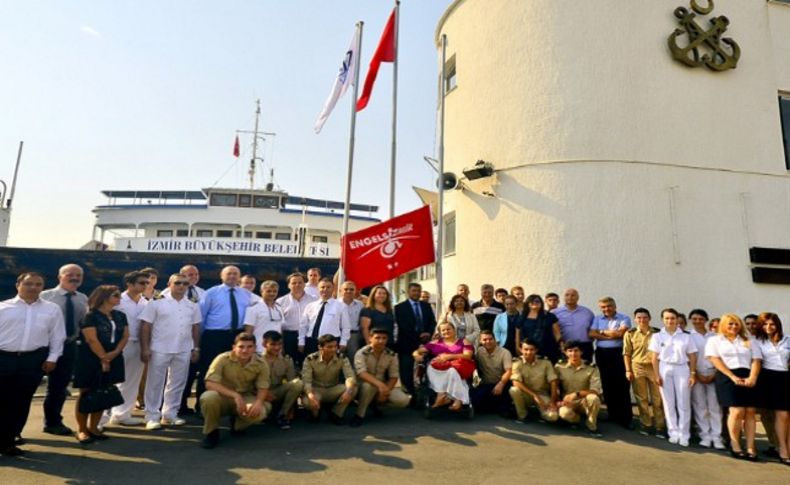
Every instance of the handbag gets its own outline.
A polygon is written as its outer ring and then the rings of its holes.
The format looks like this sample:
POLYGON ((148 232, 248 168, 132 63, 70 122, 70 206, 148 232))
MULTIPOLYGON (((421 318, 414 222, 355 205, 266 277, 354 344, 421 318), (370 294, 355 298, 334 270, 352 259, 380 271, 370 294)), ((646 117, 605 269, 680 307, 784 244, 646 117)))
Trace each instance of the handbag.
POLYGON ((435 369, 441 371, 447 370, 450 368, 454 368, 463 380, 467 380, 472 377, 473 374, 476 369, 476 363, 472 360, 459 358, 448 361, 444 361, 432 360, 430 365, 435 369))
POLYGON ((123 404, 124 400, 118 388, 113 384, 104 384, 104 377, 105 373, 100 371, 96 380, 97 384, 96 387, 91 389, 80 397, 79 406, 79 412, 83 414, 88 414, 105 410, 123 404))

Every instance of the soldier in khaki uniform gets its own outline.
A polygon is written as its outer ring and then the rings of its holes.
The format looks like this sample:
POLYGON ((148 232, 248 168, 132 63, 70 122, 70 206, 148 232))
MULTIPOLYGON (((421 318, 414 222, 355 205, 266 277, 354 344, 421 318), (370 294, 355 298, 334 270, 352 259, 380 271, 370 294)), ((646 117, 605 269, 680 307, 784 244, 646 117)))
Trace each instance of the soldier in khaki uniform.
POLYGON ((408 406, 411 398, 399 387, 395 387, 399 379, 399 364, 398 355, 393 351, 387 348, 389 333, 387 329, 375 328, 370 331, 370 343, 356 352, 354 359, 354 366, 361 384, 359 390, 359 405, 350 425, 356 427, 362 424, 368 407, 375 398, 377 405, 374 409, 374 413, 379 412, 378 405, 388 404, 395 407, 402 408, 408 406))
POLYGON ((509 391, 511 397, 516 408, 518 420, 523 422, 527 416, 529 406, 536 406, 543 420, 550 422, 556 422, 559 418, 558 409, 556 404, 559 399, 558 377, 550 361, 546 358, 537 358, 539 348, 538 343, 528 338, 521 343, 521 356, 513 360, 512 371, 510 378, 513 384, 509 391))
POLYGON ((282 354, 283 344, 283 336, 279 332, 269 331, 263 334, 264 344, 264 352, 263 357, 270 369, 270 380, 271 384, 267 401, 272 404, 281 403, 277 419, 277 425, 282 429, 290 429, 294 411, 294 405, 301 394, 304 386, 302 380, 298 378, 293 360, 290 356, 282 354))
POLYGON ((599 369, 593 364, 587 364, 582 359, 582 350, 579 342, 566 342, 565 353, 568 361, 560 362, 555 365, 555 370, 558 375, 563 394, 562 400, 557 403, 559 417, 565 421, 575 424, 579 422, 583 413, 586 417, 586 425, 591 435, 597 438, 603 437, 597 427, 597 419, 601 404, 600 397, 602 390, 599 369))
POLYGON ((305 405, 312 413, 312 421, 317 422, 320 418, 321 403, 334 403, 333 411, 329 414, 330 419, 334 424, 342 425, 345 411, 357 392, 355 374, 347 357, 338 355, 338 338, 330 334, 325 334, 318 339, 318 351, 307 356, 303 365, 302 374, 306 398, 305 405), (341 373, 345 380, 344 384, 340 383, 341 373))
POLYGON ((220 354, 212 361, 205 378, 207 391, 200 396, 200 408, 204 418, 202 447, 213 448, 219 443, 219 422, 222 416, 231 416, 231 434, 242 433, 250 425, 261 422, 271 412, 271 404, 267 401, 270 384, 270 370, 264 359, 256 355, 255 337, 244 332, 236 336, 232 350, 220 354))
POLYGON ((634 313, 635 327, 627 331, 623 340, 623 355, 626 371, 626 379, 631 382, 639 411, 640 427, 640 434, 648 435, 653 428, 657 437, 666 439, 666 427, 660 390, 654 379, 654 372, 648 347, 652 336, 660 330, 650 326, 651 317, 649 311, 643 308, 637 308, 634 313), (650 414, 651 400, 653 415, 652 420, 650 414))

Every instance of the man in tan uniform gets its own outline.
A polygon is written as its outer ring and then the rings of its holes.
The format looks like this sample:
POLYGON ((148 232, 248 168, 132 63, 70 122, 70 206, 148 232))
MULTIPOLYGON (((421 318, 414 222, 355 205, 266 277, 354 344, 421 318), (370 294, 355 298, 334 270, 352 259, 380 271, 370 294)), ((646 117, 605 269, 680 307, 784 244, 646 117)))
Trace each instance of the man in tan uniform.
POLYGON ((270 384, 270 371, 265 361, 255 353, 256 349, 255 337, 244 332, 236 336, 232 350, 218 355, 211 363, 205 377, 207 391, 200 396, 200 408, 204 418, 202 447, 213 448, 219 443, 219 422, 222 416, 231 416, 231 434, 243 433, 246 428, 263 420, 271 410, 271 405, 267 400, 270 384))
POLYGON ((302 374, 306 398, 305 404, 312 414, 312 422, 319 422, 321 405, 327 403, 334 404, 332 411, 329 415, 330 420, 335 424, 340 425, 344 424, 344 412, 353 399, 357 392, 355 374, 349 361, 345 355, 338 355, 338 338, 329 333, 318 338, 318 351, 307 356, 303 365, 302 374), (341 373, 345 380, 344 384, 340 383, 341 373))
POLYGON ((512 371, 510 378, 513 384, 509 392, 515 406, 518 420, 524 422, 527 416, 529 406, 537 406, 542 419, 548 422, 555 422, 559 419, 558 409, 556 404, 559 399, 558 377, 550 361, 546 358, 537 358, 539 348, 538 343, 528 338, 521 343, 521 356, 513 360, 512 371))
POLYGON ((557 402, 559 416, 562 420, 575 424, 579 422, 583 413, 586 417, 586 425, 589 432, 593 437, 598 438, 603 437, 597 427, 597 419, 601 404, 600 397, 602 390, 599 370, 592 364, 585 363, 582 359, 582 350, 579 342, 570 341, 566 343, 565 352, 568 361, 556 363, 555 369, 559 379, 563 394, 562 400, 557 402))
POLYGON ((511 411, 510 406, 509 390, 511 377, 512 355, 507 349, 498 345, 491 330, 481 330, 479 338, 480 346, 477 350, 475 357, 477 364, 477 370, 480 380, 477 387, 470 389, 470 399, 477 412, 494 412, 506 418, 511 411))
POLYGON ((282 354, 283 344, 283 335, 276 331, 268 331, 263 335, 264 343, 264 353, 262 357, 266 362, 270 370, 270 387, 267 401, 272 404, 281 403, 280 409, 277 418, 277 425, 284 430, 290 429, 294 411, 294 404, 303 390, 303 381, 298 378, 293 360, 290 356, 282 354))
POLYGON ((354 358, 354 367, 361 382, 358 397, 359 405, 356 413, 349 426, 356 427, 362 425, 368 407, 375 398, 374 415, 381 413, 378 406, 386 404, 400 408, 405 408, 410 403, 410 396, 402 391, 400 387, 395 387, 399 379, 399 364, 398 355, 386 347, 389 336, 388 330, 380 328, 375 328, 370 331, 370 339, 369 344, 358 350, 354 358))
POLYGON ((627 331, 623 340, 623 355, 626 371, 626 379, 631 382, 639 411, 640 427, 640 434, 647 435, 654 429, 656 437, 667 439, 666 427, 660 390, 654 379, 654 373, 650 355, 648 348, 651 337, 660 330, 650 326, 651 317, 649 311, 643 308, 637 308, 634 313, 635 327, 627 331), (652 420, 650 414, 651 400, 653 413, 652 420))

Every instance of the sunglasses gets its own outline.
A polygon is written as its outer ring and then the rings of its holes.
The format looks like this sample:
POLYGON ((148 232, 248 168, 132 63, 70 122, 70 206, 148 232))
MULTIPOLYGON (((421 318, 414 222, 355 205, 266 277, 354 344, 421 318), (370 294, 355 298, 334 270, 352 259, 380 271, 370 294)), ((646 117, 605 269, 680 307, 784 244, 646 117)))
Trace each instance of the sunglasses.
POLYGON ((146 285, 150 282, 146 280, 142 280, 140 281, 136 281, 135 284, 138 285, 146 285))
POLYGON ((185 281, 177 281, 172 283, 174 284, 172 285, 181 286, 188 286, 189 284, 189 282, 185 281))

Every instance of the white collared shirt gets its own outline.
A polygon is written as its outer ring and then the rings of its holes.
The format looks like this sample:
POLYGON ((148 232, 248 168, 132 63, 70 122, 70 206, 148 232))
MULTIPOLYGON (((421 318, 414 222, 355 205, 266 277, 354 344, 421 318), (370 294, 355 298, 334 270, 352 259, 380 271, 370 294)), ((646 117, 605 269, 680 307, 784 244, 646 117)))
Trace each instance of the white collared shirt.
POLYGON ((122 312, 126 315, 129 329, 129 341, 139 341, 141 324, 140 321, 140 315, 149 301, 141 295, 138 301, 136 303, 128 294, 128 290, 122 293, 120 303, 114 309, 122 312))
POLYGON ((349 304, 347 304, 341 300, 340 300, 345 306, 348 313, 351 331, 359 331, 360 314, 363 308, 363 305, 361 301, 355 299, 349 304))
POLYGON ((285 320, 282 326, 283 331, 299 331, 301 322, 302 315, 306 306, 316 300, 317 298, 305 293, 300 300, 296 300, 290 293, 281 297, 276 301, 280 306, 284 314, 285 320))
POLYGON ((749 337, 748 344, 738 335, 733 342, 723 335, 719 334, 707 340, 705 350, 705 357, 717 357, 721 359, 727 368, 731 370, 740 368, 751 369, 752 359, 762 360, 762 355, 760 346, 754 338, 749 337))
POLYGON ((698 355, 696 370, 701 375, 708 376, 714 374, 716 370, 712 363, 707 359, 703 355, 707 340, 717 334, 711 333, 701 334, 694 329, 691 329, 689 333, 696 347, 697 347, 698 355))
POLYGON ((305 290, 304 288, 305 293, 311 296, 316 299, 319 299, 320 297, 318 289, 318 285, 314 286, 309 283, 305 285, 305 290))
POLYGON ((784 336, 780 341, 775 344, 768 339, 762 340, 757 340, 762 356, 762 368, 774 371, 788 371, 788 362, 790 359, 790 337, 784 336))
MULTIPOLYGON (((188 288, 185 294, 185 298, 189 293, 189 289, 191 288, 193 295, 193 301, 199 303, 202 299, 206 292, 206 290, 200 287, 196 286, 191 286, 193 287, 188 288)), ((170 295, 170 288, 165 288, 159 295, 164 296, 170 295)))
MULTIPOLYGON (((350 325, 348 313, 345 304, 336 299, 330 299, 326 301, 320 329, 320 335, 329 334, 336 336, 340 339, 339 345, 345 346, 350 337, 350 325)), ((298 339, 298 345, 304 346, 306 337, 311 336, 323 302, 320 299, 307 305, 304 310, 301 321, 298 339)))
POLYGON ((679 328, 672 335, 664 328, 662 328, 658 333, 653 335, 650 342, 648 350, 657 354, 659 361, 668 364, 685 364, 689 362, 688 354, 697 353, 698 350, 690 335, 679 328))
POLYGON ((171 296, 166 296, 162 298, 150 301, 139 316, 141 322, 149 322, 152 326, 150 350, 161 353, 177 353, 190 352, 194 346, 192 335, 193 326, 201 324, 201 314, 199 305, 184 297, 180 300, 176 300, 171 296))
POLYGON ((48 362, 57 362, 63 351, 64 342, 66 338, 63 313, 58 305, 40 298, 31 304, 28 304, 18 296, 11 299, 0 302, 0 350, 8 352, 29 352, 44 347, 49 347, 48 362))
POLYGON ((263 353, 263 335, 269 331, 275 331, 281 334, 284 320, 284 315, 279 305, 275 302, 269 307, 262 299, 259 303, 250 307, 246 312, 244 325, 252 327, 254 336, 256 337, 256 344, 259 352, 263 353))

